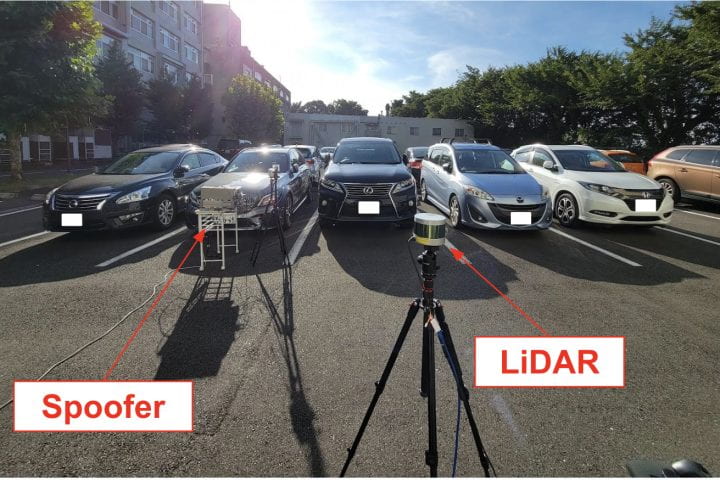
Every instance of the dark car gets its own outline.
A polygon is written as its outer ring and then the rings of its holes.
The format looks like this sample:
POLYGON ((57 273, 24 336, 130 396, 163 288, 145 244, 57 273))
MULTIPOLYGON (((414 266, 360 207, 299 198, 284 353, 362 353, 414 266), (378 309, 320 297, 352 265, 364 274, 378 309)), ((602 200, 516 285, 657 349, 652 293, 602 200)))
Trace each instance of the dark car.
POLYGON ((215 151, 226 159, 230 159, 243 149, 247 148, 252 146, 252 142, 248 140, 239 139, 235 138, 221 138, 218 142, 217 146, 215 151))
POLYGON ((421 172, 422 164, 423 160, 427 158, 428 147, 410 147, 406 149, 405 154, 408 159, 408 166, 415 179, 416 183, 419 184, 421 177, 421 172))
POLYGON ((325 226, 338 221, 385 221, 396 222, 406 226, 412 225, 417 199, 414 179, 406 166, 407 158, 401 157, 394 142, 388 139, 368 137, 342 139, 339 143, 332 160, 320 181, 318 210, 321 225, 325 226))
POLYGON ((225 168, 227 161, 214 152, 192 145, 184 144, 142 149, 128 154, 97 173, 74 179, 48 193, 44 205, 43 222, 45 229, 53 231, 102 230, 115 229, 144 224, 151 224, 158 229, 169 228, 178 212, 185 209, 187 197, 194 188, 225 168))
POLYGON ((274 148, 247 148, 236 155, 227 166, 224 171, 194 190, 190 196, 188 211, 185 216, 187 227, 196 232, 198 219, 196 213, 201 204, 202 194, 202 187, 224 187, 238 189, 247 200, 244 207, 238 210, 238 230, 255 230, 268 225, 266 216, 272 213, 270 202, 270 179, 267 171, 276 163, 279 167, 279 176, 277 185, 278 203, 282 210, 284 227, 290 227, 292 213, 308 198, 312 179, 312 174, 302 155, 297 149, 284 147, 274 148))

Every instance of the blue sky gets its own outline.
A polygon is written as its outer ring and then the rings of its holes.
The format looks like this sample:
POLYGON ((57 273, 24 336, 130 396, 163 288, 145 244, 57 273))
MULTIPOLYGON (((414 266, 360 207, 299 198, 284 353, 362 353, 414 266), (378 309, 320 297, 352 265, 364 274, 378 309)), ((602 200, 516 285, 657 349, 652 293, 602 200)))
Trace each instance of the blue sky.
POLYGON ((341 97, 359 101, 373 115, 381 111, 386 103, 412 89, 420 91, 452 84, 467 64, 481 68, 528 62, 540 58, 549 47, 561 45, 577 50, 624 51, 623 33, 636 31, 647 26, 652 16, 667 18, 675 6, 675 2, 457 2, 403 1, 399 2, 365 1, 288 1, 229 0, 243 23, 242 40, 251 50, 255 58, 262 63, 291 90, 293 101, 308 101, 318 98, 328 102, 341 97))

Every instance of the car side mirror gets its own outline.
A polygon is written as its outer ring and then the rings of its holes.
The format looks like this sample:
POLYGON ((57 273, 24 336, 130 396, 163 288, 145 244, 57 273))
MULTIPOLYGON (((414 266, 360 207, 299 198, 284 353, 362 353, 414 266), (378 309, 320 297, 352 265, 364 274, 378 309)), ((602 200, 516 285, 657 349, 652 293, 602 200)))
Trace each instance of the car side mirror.
POLYGON ((405 165, 408 165, 409 160, 407 154, 403 154, 402 156, 402 160, 405 165))
POLYGON ((189 167, 185 165, 180 165, 174 170, 173 174, 175 178, 179 178, 184 177, 186 173, 190 171, 189 167))
POLYGON ((443 164, 442 163, 442 167, 446 172, 451 173, 452 173, 452 163, 448 162, 443 164))
POLYGON ((297 173, 299 171, 299 167, 297 163, 293 163, 291 167, 291 169, 293 173, 297 173))
POLYGON ((551 171, 556 171, 558 170, 555 164, 550 160, 545 160, 543 163, 543 168, 544 168, 551 171))

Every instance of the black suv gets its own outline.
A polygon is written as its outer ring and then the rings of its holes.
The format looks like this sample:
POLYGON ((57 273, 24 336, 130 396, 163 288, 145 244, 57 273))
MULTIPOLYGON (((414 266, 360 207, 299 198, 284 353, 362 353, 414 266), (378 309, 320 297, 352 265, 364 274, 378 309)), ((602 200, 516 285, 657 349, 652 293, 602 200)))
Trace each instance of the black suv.
POLYGON ((343 138, 338 144, 334 156, 320 182, 318 208, 321 226, 340 221, 385 221, 396 222, 406 226, 412 225, 416 209, 417 198, 415 181, 407 166, 407 157, 401 157, 393 141, 389 139, 369 137, 343 138))

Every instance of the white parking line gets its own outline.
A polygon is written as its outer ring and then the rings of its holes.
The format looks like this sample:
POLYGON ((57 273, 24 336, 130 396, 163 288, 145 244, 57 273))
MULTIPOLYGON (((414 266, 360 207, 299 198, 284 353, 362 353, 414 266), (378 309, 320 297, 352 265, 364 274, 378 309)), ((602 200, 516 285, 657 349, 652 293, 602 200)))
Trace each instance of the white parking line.
POLYGON ((668 232, 687 237, 695 239, 704 242, 718 246, 720 246, 720 242, 713 241, 708 239, 689 234, 675 230, 664 227, 659 227, 658 225, 657 229, 668 232))
POLYGON ((96 268, 101 268, 106 267, 120 260, 152 246, 163 241, 184 231, 188 232, 189 231, 186 227, 182 227, 154 240, 140 246, 132 249, 108 260, 96 265, 96 268))
POLYGON ((626 258, 604 249, 590 243, 568 234, 553 227, 552 226, 549 230, 557 234, 588 247, 626 264, 635 267, 641 267, 642 265, 626 258))
POLYGON ((716 220, 720 220, 720 217, 713 216, 690 211, 682 209, 675 209, 675 211, 693 215, 700 216, 716 220))
POLYGON ((21 209, 7 212, 3 213, 0 213, 0 217, 21 213, 34 210, 40 209, 43 207, 41 206, 37 206, 33 207, 25 208, 21 209))
POLYGON ((289 259, 290 265, 294 265, 295 262, 308 236, 318 219, 318 212, 316 211, 312 216, 304 228, 295 242, 289 254, 289 259))
POLYGON ((48 231, 45 231, 41 232, 24 237, 13 240, 0 244, 0 248, 26 240, 40 236, 50 233, 52 233, 48 231))

